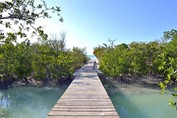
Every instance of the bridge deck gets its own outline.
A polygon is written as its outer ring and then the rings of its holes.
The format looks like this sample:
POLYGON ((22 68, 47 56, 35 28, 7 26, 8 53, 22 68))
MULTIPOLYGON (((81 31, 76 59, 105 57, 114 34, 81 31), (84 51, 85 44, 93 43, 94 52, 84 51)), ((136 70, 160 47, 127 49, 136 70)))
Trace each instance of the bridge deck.
POLYGON ((79 70, 76 77, 62 96, 48 114, 47 118, 119 118, 119 117, 111 101, 100 80, 97 75, 96 71, 93 70, 93 62, 90 62, 79 70))

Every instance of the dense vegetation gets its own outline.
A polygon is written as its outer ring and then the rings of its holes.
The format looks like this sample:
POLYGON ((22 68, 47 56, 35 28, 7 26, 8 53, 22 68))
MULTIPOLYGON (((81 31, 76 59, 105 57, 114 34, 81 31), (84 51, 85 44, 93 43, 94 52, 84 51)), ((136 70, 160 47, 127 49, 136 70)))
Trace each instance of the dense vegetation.
POLYGON ((39 80, 42 80, 46 82, 49 82, 55 79, 59 80, 61 82, 66 80, 64 79, 71 79, 73 73, 75 69, 77 69, 85 63, 87 62, 87 58, 86 53, 84 47, 83 49, 81 48, 75 47, 71 50, 65 48, 65 41, 62 39, 58 39, 54 40, 49 40, 41 42, 30 44, 29 40, 19 43, 14 44, 11 42, 4 43, 0 45, 0 82, 1 86, 7 84, 7 85, 16 80, 23 79, 25 80, 23 81, 29 81, 26 79, 31 78, 39 80))
MULTIPOLYGON (((119 78, 124 79, 125 76, 131 76, 133 80, 138 78, 136 77, 143 76, 148 76, 163 77, 162 82, 159 83, 159 84, 163 91, 166 87, 166 86, 176 82, 177 80, 177 30, 170 30, 172 31, 168 31, 164 32, 164 37, 163 39, 159 41, 155 41, 147 43, 141 42, 133 42, 129 44, 124 44, 114 45, 112 40, 110 45, 105 44, 102 46, 95 47, 94 52, 95 56, 99 59, 100 66, 100 70, 106 74, 106 75, 115 79, 115 78, 119 78)), ((177 103, 172 100, 171 99, 169 104, 176 107, 177 108, 176 104, 177 103)), ((177 94, 173 93, 172 94, 173 96, 177 96, 177 94)), ((174 89, 177 90, 176 83, 174 89)))
POLYGON ((87 60, 85 49, 83 48, 74 47, 73 49, 66 49, 65 42, 65 33, 61 33, 61 37, 57 37, 53 35, 50 37, 44 32, 42 27, 35 23, 37 19, 47 18, 51 18, 51 16, 55 15, 59 17, 59 21, 62 22, 63 20, 60 14, 60 7, 56 6, 52 7, 48 7, 48 6, 44 0, 39 1, 35 2, 35 0, 13 0, 11 1, 6 1, 0 2, 0 27, 1 25, 0 34, 0 86, 7 86, 17 80, 26 81, 24 82, 29 82, 29 79, 42 81, 47 84, 54 80, 58 81, 63 82, 67 79, 71 79, 74 70, 78 68, 88 61, 87 60), (31 43, 30 40, 32 38, 37 38, 37 43, 31 43), (20 43, 18 42, 19 38, 21 41, 20 43))
MULTIPOLYGON (((11 0, 5 1, 0 1, 0 87, 6 87, 16 81, 22 81, 26 83, 33 81, 38 80, 44 84, 48 84, 51 82, 58 82, 62 83, 65 82, 72 77, 74 71, 80 67, 87 62, 87 58, 85 48, 81 48, 75 47, 72 49, 66 49, 65 42, 65 33, 61 33, 61 37, 57 37, 53 36, 49 37, 48 36, 40 25, 36 23, 37 18, 41 20, 47 18, 52 18, 54 15, 58 17, 60 22, 63 22, 63 18, 59 15, 61 11, 59 6, 55 6, 49 7, 45 1, 45 0, 11 0), (32 38, 38 39, 38 43, 31 43, 30 40, 32 38), (19 43, 19 38, 22 43, 19 43)), ((9 117, 9 113, 7 109, 3 108, 0 108, 0 117, 5 118, 9 117)))

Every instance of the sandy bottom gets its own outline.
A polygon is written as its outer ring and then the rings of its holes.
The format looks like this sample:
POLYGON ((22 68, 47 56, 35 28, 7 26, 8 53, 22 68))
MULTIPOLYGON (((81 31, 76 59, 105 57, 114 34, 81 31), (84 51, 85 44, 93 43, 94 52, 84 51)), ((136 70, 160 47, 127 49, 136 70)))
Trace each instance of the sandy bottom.
POLYGON ((119 92, 130 95, 131 94, 136 94, 145 93, 143 94, 152 93, 160 93, 161 91, 160 86, 159 88, 155 87, 154 88, 152 87, 146 87, 143 85, 134 83, 132 84, 114 84, 114 86, 115 86, 113 90, 116 92, 119 92))
POLYGON ((160 81, 159 79, 155 78, 144 77, 140 79, 142 80, 140 81, 138 81, 130 83, 122 83, 118 82, 115 80, 111 80, 107 78, 108 79, 102 79, 103 81, 104 86, 109 89, 110 87, 111 93, 121 93, 129 95, 132 94, 143 94, 141 93, 147 94, 156 93, 160 93, 161 91, 160 86, 159 88, 158 84, 160 81))

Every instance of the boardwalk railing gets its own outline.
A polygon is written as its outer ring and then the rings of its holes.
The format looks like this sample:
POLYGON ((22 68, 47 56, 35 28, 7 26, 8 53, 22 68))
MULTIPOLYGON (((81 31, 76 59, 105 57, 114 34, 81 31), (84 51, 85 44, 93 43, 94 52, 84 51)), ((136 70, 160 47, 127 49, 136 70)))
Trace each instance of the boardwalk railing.
POLYGON ((93 68, 93 62, 89 62, 88 64, 83 67, 77 72, 77 76, 76 77, 62 96, 48 114, 47 118, 119 118, 119 117, 110 99, 101 82, 97 75, 96 71, 93 68))

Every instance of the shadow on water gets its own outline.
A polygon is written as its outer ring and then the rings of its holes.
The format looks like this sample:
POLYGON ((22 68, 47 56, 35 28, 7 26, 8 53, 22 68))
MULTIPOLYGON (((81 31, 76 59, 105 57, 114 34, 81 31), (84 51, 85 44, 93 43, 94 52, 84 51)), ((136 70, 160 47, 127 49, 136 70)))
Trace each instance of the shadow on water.
POLYGON ((123 93, 122 92, 122 91, 117 88, 111 81, 106 79, 102 74, 98 74, 107 92, 110 97, 112 102, 113 102, 114 106, 120 117, 121 118, 149 118, 142 113, 143 112, 138 112, 138 113, 137 115, 137 111, 141 111, 140 108, 139 108, 131 101, 129 97, 123 93))

